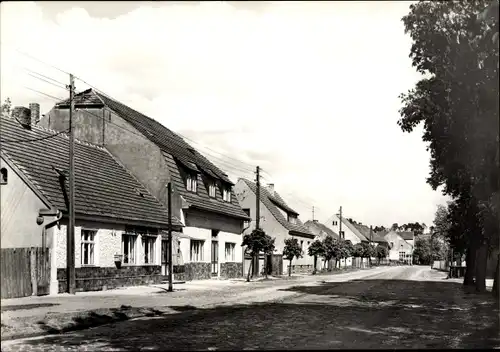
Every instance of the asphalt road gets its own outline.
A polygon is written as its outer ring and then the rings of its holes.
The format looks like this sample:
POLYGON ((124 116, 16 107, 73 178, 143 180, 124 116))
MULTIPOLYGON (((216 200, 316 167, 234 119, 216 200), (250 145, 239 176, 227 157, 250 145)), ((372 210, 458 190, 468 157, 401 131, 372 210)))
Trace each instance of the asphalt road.
POLYGON ((490 297, 464 293, 460 284, 444 280, 444 275, 425 267, 394 267, 383 271, 354 275, 350 281, 343 281, 333 277, 329 282, 313 281, 286 287, 282 286, 256 290, 254 295, 247 292, 240 299, 247 304, 238 304, 234 299, 217 306, 205 307, 182 306, 172 307, 177 313, 151 318, 132 320, 67 334, 2 343, 2 351, 33 351, 37 350, 86 351, 104 350, 110 351, 164 350, 302 349, 369 348, 395 349, 400 348, 491 348, 499 345, 498 307, 490 297))

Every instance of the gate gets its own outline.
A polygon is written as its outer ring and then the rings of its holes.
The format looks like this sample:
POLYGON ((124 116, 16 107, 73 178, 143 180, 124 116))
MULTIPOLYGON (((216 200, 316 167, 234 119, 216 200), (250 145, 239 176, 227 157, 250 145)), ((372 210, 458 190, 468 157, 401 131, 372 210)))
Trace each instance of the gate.
POLYGON ((5 248, 1 249, 0 261, 1 287, 1 299, 24 297, 34 295, 44 295, 49 294, 50 270, 50 249, 39 247, 34 247, 30 248, 5 248))

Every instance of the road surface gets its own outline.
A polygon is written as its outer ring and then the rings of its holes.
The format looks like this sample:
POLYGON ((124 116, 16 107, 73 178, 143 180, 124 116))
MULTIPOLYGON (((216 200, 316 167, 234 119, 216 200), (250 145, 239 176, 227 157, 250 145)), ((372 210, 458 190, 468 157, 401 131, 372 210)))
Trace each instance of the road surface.
POLYGON ((408 348, 491 348, 499 345, 498 305, 487 297, 464 293, 460 284, 444 280, 445 275, 425 267, 408 267, 393 267, 371 272, 354 273, 349 281, 340 277, 323 278, 319 281, 300 282, 293 286, 271 286, 241 293, 238 299, 231 299, 216 306, 195 307, 185 306, 172 307, 177 313, 151 318, 132 320, 65 334, 34 339, 2 342, 2 351, 90 351, 183 350, 288 349, 381 348, 385 349, 408 348))

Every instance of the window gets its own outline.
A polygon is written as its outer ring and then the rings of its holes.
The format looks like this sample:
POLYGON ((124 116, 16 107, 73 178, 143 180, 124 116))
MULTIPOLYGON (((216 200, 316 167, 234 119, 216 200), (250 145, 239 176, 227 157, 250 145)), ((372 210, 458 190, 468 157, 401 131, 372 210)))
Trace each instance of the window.
POLYGON ((211 232, 211 236, 213 237, 217 237, 220 231, 221 230, 212 229, 211 232))
POLYGON ((192 262, 198 262, 203 261, 203 251, 204 241, 198 240, 191 240, 190 247, 190 257, 192 262))
POLYGON ((345 232, 343 231, 339 231, 339 234, 341 239, 345 239, 345 232))
POLYGON ((1 168, 0 171, 0 184, 7 184, 8 174, 8 172, 6 168, 1 168))
POLYGON ((196 193, 197 191, 197 175, 193 173, 191 173, 187 175, 186 186, 187 190, 191 192, 196 193))
POLYGON ((231 188, 229 187, 225 187, 223 191, 223 200, 226 202, 231 202, 231 188))
POLYGON ((303 245, 304 241, 302 239, 300 242, 301 249, 303 252, 303 245))
POLYGON ((154 264, 155 262, 155 251, 156 237, 150 236, 142 236, 142 240, 144 259, 144 264, 154 264))
POLYGON ((122 247, 123 263, 126 264, 133 264, 137 261, 135 260, 136 242, 137 236, 135 235, 127 234, 123 234, 122 237, 122 247))
POLYGON ((81 265, 94 265, 95 240, 96 231, 92 230, 86 230, 82 229, 81 234, 81 265))
POLYGON ((297 218, 293 215, 288 215, 288 221, 293 224, 296 224, 297 222, 297 218))
MULTIPOLYGON (((249 218, 251 217, 250 209, 249 208, 246 208, 242 209, 249 218)), ((248 227, 250 225, 250 221, 249 220, 245 220, 247 221, 244 221, 244 227, 248 227)))
POLYGON ((225 243, 225 258, 226 262, 234 262, 235 260, 235 243, 225 243))
POLYGON ((215 181, 209 181, 209 196, 213 198, 217 197, 216 196, 216 185, 215 181))
POLYGON ((338 222, 337 221, 333 221, 332 224, 333 226, 337 226, 338 224, 338 222))

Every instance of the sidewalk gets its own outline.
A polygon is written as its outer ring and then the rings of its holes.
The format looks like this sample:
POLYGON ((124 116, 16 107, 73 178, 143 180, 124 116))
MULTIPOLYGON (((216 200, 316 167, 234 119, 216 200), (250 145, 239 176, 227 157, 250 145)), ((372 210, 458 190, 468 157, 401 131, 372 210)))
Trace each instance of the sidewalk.
POLYGON ((231 304, 273 300, 283 298, 291 294, 280 290, 289 286, 308 284, 321 281, 333 281, 340 282, 370 276, 376 273, 391 269, 386 267, 366 270, 343 272, 337 274, 297 276, 291 278, 271 280, 258 280, 248 283, 244 280, 203 280, 187 282, 182 284, 174 284, 174 292, 167 292, 168 284, 133 287, 106 291, 84 292, 73 295, 61 294, 54 296, 28 297, 14 299, 2 300, 2 340, 56 333, 81 329, 113 322, 148 316, 155 316, 173 313, 181 307, 185 309, 195 306, 200 308, 223 304, 231 304))

